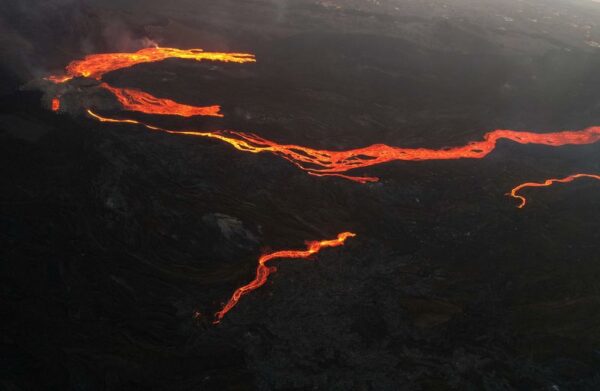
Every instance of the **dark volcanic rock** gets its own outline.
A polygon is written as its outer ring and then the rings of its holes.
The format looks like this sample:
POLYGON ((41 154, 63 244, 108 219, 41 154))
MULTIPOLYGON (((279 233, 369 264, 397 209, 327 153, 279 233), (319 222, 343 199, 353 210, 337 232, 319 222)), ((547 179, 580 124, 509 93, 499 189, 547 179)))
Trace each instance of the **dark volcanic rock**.
POLYGON ((313 178, 275 155, 242 153, 217 141, 149 132, 140 126, 96 123, 85 115, 85 107, 175 128, 248 130, 278 142, 341 150, 380 142, 408 147, 461 145, 496 127, 552 131, 597 125, 600 117, 599 78, 600 6, 591 1, 351 1, 144 1, 38 1, 0 4, 0 184, 0 283, 2 307, 0 388, 10 390, 222 390, 226 389, 411 390, 600 390, 600 262, 600 186, 592 180, 528 191, 530 204, 521 211, 505 193, 518 183, 581 172, 600 172, 600 145, 554 148, 500 142, 496 151, 483 160, 396 162, 369 168, 363 173, 382 177, 382 182, 362 185, 336 178, 313 178), (119 112, 115 100, 94 81, 81 79, 59 86, 41 78, 89 52, 136 49, 150 38, 165 46, 256 52, 257 64, 193 63, 175 60, 123 69, 105 76, 115 86, 141 89, 193 105, 221 104, 226 118, 178 119, 119 112), (346 230, 358 233, 343 247, 325 250, 311 259, 279 260, 266 285, 246 296, 217 326, 213 316, 236 288, 252 280, 261 252, 304 247, 304 240, 326 239, 346 230), (59 94, 63 103, 58 114, 48 111, 50 99, 59 94))

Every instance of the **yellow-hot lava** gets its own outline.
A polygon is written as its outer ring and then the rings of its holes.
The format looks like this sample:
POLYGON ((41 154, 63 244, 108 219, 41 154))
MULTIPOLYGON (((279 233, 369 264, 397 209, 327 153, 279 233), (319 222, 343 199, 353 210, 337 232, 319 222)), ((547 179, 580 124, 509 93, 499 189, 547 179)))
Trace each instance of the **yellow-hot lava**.
POLYGON ((306 242, 307 246, 306 250, 284 250, 261 255, 258 261, 255 278, 249 283, 235 290, 229 301, 225 304, 223 308, 215 314, 216 319, 214 323, 219 323, 222 318, 237 304, 241 297, 258 288, 265 284, 269 275, 277 270, 276 268, 267 266, 266 263, 274 259, 289 258, 299 258, 306 259, 315 254, 324 248, 342 246, 347 239, 357 235, 351 232, 341 232, 335 239, 329 240, 306 242))
MULTIPOLYGON (((384 144, 374 144, 366 147, 342 151, 322 150, 291 144, 281 144, 263 138, 255 134, 236 131, 227 131, 213 132, 160 130, 170 133, 216 138, 229 143, 239 150, 252 153, 271 152, 291 162, 301 169, 315 176, 335 176, 363 183, 377 181, 376 177, 346 175, 348 171, 398 160, 412 161, 431 160, 447 160, 467 158, 483 158, 494 150, 498 141, 504 139, 523 144, 535 144, 553 146, 590 144, 600 140, 600 127, 591 127, 583 130, 567 131, 541 134, 525 131, 498 129, 485 134, 482 141, 474 141, 462 146, 438 149, 397 147, 384 144)), ((66 69, 66 77, 84 76, 99 79, 107 72, 143 63, 159 61, 169 58, 179 58, 199 61, 208 60, 243 63, 255 61, 254 55, 246 53, 229 53, 205 52, 200 49, 181 50, 183 49, 153 47, 144 49, 134 53, 110 53, 90 55, 81 60, 71 62, 66 69)), ((116 88, 102 82, 101 86, 114 94, 125 110, 137 111, 150 114, 166 114, 186 117, 197 115, 222 116, 219 106, 197 107, 178 103, 168 99, 157 98, 143 91, 116 88)), ((110 119, 93 114, 96 119, 103 118, 112 122, 131 122, 127 120, 110 119)), ((68 80, 60 76, 53 76, 57 82, 68 80)), ((155 127, 135 121, 153 130, 159 130, 155 127)))
MULTIPOLYGON (((313 176, 334 176, 362 183, 378 181, 376 177, 347 175, 347 171, 364 168, 397 160, 410 161, 437 160, 448 160, 468 158, 481 159, 491 153, 496 147, 499 140, 508 140, 522 144, 536 144, 556 147, 566 145, 579 145, 595 143, 600 140, 600 126, 578 130, 571 130, 542 134, 526 131, 499 129, 486 133, 481 140, 471 142, 465 145, 440 149, 395 147, 383 144, 374 144, 366 147, 339 151, 323 150, 292 144, 280 144, 251 133, 229 130, 208 132, 195 130, 172 130, 152 125, 136 120, 105 117, 87 109, 88 115, 101 122, 142 125, 148 129, 172 134, 211 138, 226 142, 238 150, 251 153, 269 152, 281 157, 313 176)), ((64 83, 75 77, 87 77, 101 80, 106 73, 138 64, 160 61, 170 58, 246 63, 255 61, 254 55, 245 53, 224 53, 204 52, 199 49, 186 50, 156 47, 144 49, 134 53, 110 53, 90 55, 81 60, 70 62, 64 75, 54 75, 46 78, 56 83, 64 83)), ((168 99, 158 98, 139 90, 116 88, 102 82, 101 87, 113 93, 124 109, 150 114, 165 114, 186 117, 197 115, 222 116, 219 106, 196 107, 178 103, 168 99)), ((352 232, 342 232, 333 240, 307 242, 307 250, 286 250, 265 254, 259 258, 255 278, 250 283, 235 290, 231 298, 215 316, 217 323, 237 304, 241 297, 265 284, 270 273, 274 272, 276 268, 265 266, 268 261, 280 258, 307 258, 324 248, 342 246, 347 238, 355 236, 352 232)), ((526 204, 526 198, 516 193, 527 187, 549 186, 556 182, 569 182, 577 178, 586 177, 600 180, 600 176, 591 174, 576 174, 562 179, 549 179, 542 183, 524 183, 514 188, 509 195, 521 201, 520 209, 526 204)), ((52 102, 52 110, 60 109, 60 101, 56 98, 52 102)))
POLYGON ((71 62, 66 68, 66 74, 48 76, 47 80, 57 83, 64 83, 75 77, 86 77, 100 80, 104 74, 109 72, 143 63, 157 62, 172 58, 185 59, 199 61, 215 61, 240 63, 255 62, 254 55, 246 53, 237 53, 205 52, 201 49, 182 49, 170 48, 153 47, 142 49, 133 53, 105 53, 89 55, 82 59, 71 62))
POLYGON ((106 122, 116 122, 140 124, 154 130, 160 130, 168 133, 215 138, 233 145, 238 150, 252 153, 271 152, 291 162, 301 169, 314 176, 337 176, 362 183, 377 181, 374 177, 357 177, 343 174, 347 171, 371 166, 397 160, 412 161, 435 160, 449 160, 465 158, 483 158, 494 150, 499 140, 504 139, 509 140, 522 144, 536 144, 556 147, 566 145, 580 145, 593 143, 600 140, 600 127, 591 127, 586 129, 573 131, 565 131, 541 134, 523 131, 507 130, 495 130, 484 135, 483 140, 469 143, 464 146, 438 149, 418 148, 405 148, 389 146, 384 144, 375 144, 367 147, 342 151, 320 150, 292 144, 280 144, 253 134, 235 131, 202 132, 193 130, 179 131, 163 129, 137 121, 102 117, 92 112, 88 111, 94 118, 106 122))
POLYGON ((520 201, 518 208, 523 208, 527 203, 527 199, 523 196, 518 194, 522 189, 530 187, 547 187, 552 185, 555 183, 566 183, 571 182, 576 179, 583 178, 589 178, 593 179, 600 180, 600 175, 592 174, 580 173, 575 174, 562 178, 555 178, 547 179, 543 182, 527 182, 519 185, 513 188, 507 195, 516 199, 520 201))

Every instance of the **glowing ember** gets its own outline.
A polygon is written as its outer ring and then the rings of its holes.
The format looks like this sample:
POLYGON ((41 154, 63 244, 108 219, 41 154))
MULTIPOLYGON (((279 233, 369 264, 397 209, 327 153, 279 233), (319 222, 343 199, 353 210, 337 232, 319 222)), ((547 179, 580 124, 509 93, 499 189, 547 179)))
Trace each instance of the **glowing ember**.
POLYGON ((54 97, 51 102, 51 107, 52 111, 56 112, 60 110, 60 98, 58 97, 54 97))
POLYGON ((73 77, 65 75, 53 75, 49 76, 44 78, 44 79, 52 82, 57 84, 62 83, 64 83, 72 79, 73 77))
POLYGON ((548 179, 543 182, 539 183, 533 182, 529 182, 521 184, 512 189, 510 193, 506 194, 516 199, 520 200, 520 204, 516 207, 522 208, 526 205, 527 201, 525 197, 517 194, 521 190, 528 187, 547 187, 552 185, 555 183, 567 183, 579 178, 589 178, 593 179, 600 180, 600 175, 580 173, 568 176, 564 178, 556 179, 548 179))
POLYGON ((435 160, 449 160, 465 158, 483 158, 494 150, 499 139, 506 139, 522 144, 533 144, 553 146, 592 144, 600 140, 600 127, 591 127, 583 130, 559 132, 540 134, 530 132, 509 130, 495 130, 484 135, 484 140, 470 143, 464 146, 439 149, 415 148, 403 148, 390 146, 383 144, 375 144, 367 147, 343 151, 319 150, 291 144, 280 144, 260 137, 254 134, 235 131, 203 132, 195 131, 177 131, 158 128, 138 121, 114 119, 103 117, 88 111, 95 118, 104 122, 114 122, 133 123, 143 125, 151 129, 164 131, 168 133, 215 138, 233 145, 238 150, 254 153, 271 152, 291 162, 301 169, 312 175, 321 176, 333 175, 363 183, 374 181, 378 178, 368 177, 357 177, 341 174, 353 169, 362 168, 397 160, 412 161, 435 160))
POLYGON ((215 314, 216 319, 214 323, 219 323, 226 313, 228 312, 237 304, 241 297, 258 288, 265 284, 269 275, 277 270, 275 267, 269 267, 265 264, 271 260, 281 258, 301 258, 305 259, 325 248, 342 246, 347 238, 356 236, 356 234, 349 232, 344 232, 337 235, 336 239, 320 241, 315 241, 307 242, 307 250, 286 250, 265 254, 260 257, 258 261, 258 265, 255 278, 249 283, 239 288, 235 291, 230 299, 220 311, 215 314))
POLYGON ((194 106, 177 103, 169 99, 164 99, 155 97, 145 92, 133 89, 114 88, 105 83, 101 83, 101 87, 109 91, 115 95, 121 105, 125 110, 141 112, 147 114, 170 115, 175 115, 185 117, 189 117, 198 115, 203 116, 207 116, 224 117, 220 112, 220 106, 216 105, 210 106, 194 106))
POLYGON ((142 49, 134 53, 108 53, 87 55, 84 59, 71 62, 66 68, 66 75, 52 75, 46 79, 55 83, 63 83, 75 77, 88 77, 100 80, 104 74, 116 70, 133 66, 138 64, 162 61, 169 58, 189 59, 190 60, 201 61, 206 60, 211 61, 232 62, 239 63, 254 62, 255 58, 252 54, 242 53, 233 53, 205 52, 200 49, 191 49, 185 50, 173 48, 166 48, 154 47, 142 49))
POLYGON ((353 176, 336 173, 322 173, 307 171, 309 175, 320 177, 337 177, 353 181, 359 183, 363 184, 373 182, 378 182, 379 178, 375 177, 361 176, 362 177, 357 176, 353 176))

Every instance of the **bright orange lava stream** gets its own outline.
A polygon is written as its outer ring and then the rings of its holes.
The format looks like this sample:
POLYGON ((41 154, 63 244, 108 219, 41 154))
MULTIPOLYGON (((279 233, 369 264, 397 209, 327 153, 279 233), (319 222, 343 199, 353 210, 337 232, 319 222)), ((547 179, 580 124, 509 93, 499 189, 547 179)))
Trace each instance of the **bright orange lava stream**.
POLYGON ((277 270, 275 267, 266 266, 266 263, 271 260, 281 258, 301 258, 305 259, 325 248, 342 246, 347 238, 354 237, 357 235, 350 232, 343 232, 338 234, 336 239, 328 240, 307 242, 307 250, 287 250, 279 251, 262 255, 259 259, 255 278, 249 283, 235 290, 231 298, 220 311, 215 314, 216 319, 214 323, 219 323, 226 313, 228 312, 237 304, 241 297, 258 288, 265 284, 269 275, 277 270))
MULTIPOLYGON (((98 121, 141 125, 151 130, 172 134, 212 138, 229 144, 238 150, 251 153, 269 152, 287 160, 312 176, 334 176, 362 183, 378 181, 375 177, 346 175, 349 170, 359 169, 398 160, 409 161, 438 160, 449 160, 466 158, 481 159, 491 153, 496 147, 499 140, 508 140, 521 144, 534 144, 550 146, 579 145, 594 143, 600 141, 600 126, 591 127, 581 130, 571 130, 541 134, 525 131, 499 129, 486 133, 482 140, 470 142, 466 145, 437 149, 396 147, 383 144, 374 144, 366 147, 341 151, 322 150, 291 144, 280 144, 251 133, 227 130, 208 132, 193 130, 170 130, 131 119, 118 119, 101 116, 88 109, 88 114, 98 121)), ((87 77, 100 80, 105 73, 139 64, 160 61, 170 58, 189 59, 199 61, 205 60, 240 63, 255 62, 253 54, 207 52, 197 49, 186 50, 156 47, 144 49, 134 53, 110 53, 90 55, 81 60, 70 62, 64 75, 53 75, 46 79, 56 83, 64 83, 76 77, 87 77)), ((124 109, 150 114, 163 114, 187 117, 198 115, 222 117, 219 106, 197 107, 178 103, 168 99, 158 98, 139 90, 116 88, 102 82, 101 87, 113 93, 124 109)), ((237 303, 241 297, 265 284, 269 275, 274 272, 276 268, 265 266, 268 261, 280 258, 307 258, 324 248, 342 246, 347 238, 356 236, 350 232, 342 232, 333 240, 307 242, 307 250, 285 250, 262 255, 259 259, 255 278, 249 283, 237 289, 222 309, 215 314, 217 324, 237 303)), ((556 182, 570 182, 577 178, 586 177, 600 180, 600 175, 584 174, 575 174, 562 179, 549 179, 542 183, 525 183, 513 188, 509 195, 521 201, 520 208, 526 205, 526 198, 517 194, 522 188, 549 186, 556 182)), ((59 97, 52 99, 52 108, 55 112, 60 109, 59 97)))
POLYGON ((152 47, 139 50, 134 53, 105 53, 88 55, 84 59, 71 62, 66 68, 66 74, 62 75, 54 75, 46 78, 55 83, 63 83, 75 77, 88 77, 100 80, 104 74, 116 70, 133 66, 138 64, 162 61, 169 58, 175 58, 199 61, 203 60, 240 63, 255 62, 254 55, 246 53, 235 53, 205 52, 200 49, 190 49, 186 50, 171 48, 152 47))
MULTIPOLYGON (((209 132, 189 131, 176 131, 161 129, 135 121, 104 118, 90 112, 93 117, 100 120, 112 122, 139 123, 155 130, 160 130, 170 133, 216 138, 229 143, 239 150, 255 153, 270 152, 288 160, 304 171, 316 176, 335 176, 363 183, 377 181, 378 178, 362 176, 358 177, 345 174, 349 170, 367 167, 397 160, 415 161, 426 160, 445 160, 467 158, 483 158, 494 150, 498 141, 504 139, 523 144, 536 144, 554 146, 590 144, 600 140, 600 127, 591 127, 583 130, 558 132, 542 134, 530 132, 498 129, 484 135, 483 140, 471 142, 463 146, 436 149, 420 148, 403 148, 380 144, 343 151, 319 150, 302 146, 287 144, 279 144, 251 133, 232 131, 209 132)), ((58 83, 66 81, 73 77, 84 76, 99 79, 108 72, 142 63, 160 61, 170 58, 192 59, 197 61, 208 60, 243 63, 255 61, 254 55, 245 53, 231 53, 205 52, 200 49, 191 49, 187 50, 155 47, 143 49, 134 53, 110 53, 89 55, 82 60, 73 61, 66 67, 66 76, 53 76, 48 78, 58 83)), ((124 109, 151 114, 169 114, 187 117, 197 115, 221 116, 219 106, 197 107, 181 104, 168 99, 157 98, 147 93, 136 90, 114 88, 102 82, 101 86, 114 94, 124 109)))
POLYGON ((207 116, 224 117, 220 112, 220 106, 216 105, 210 106, 194 106, 177 103, 169 99, 158 98, 139 90, 110 87, 107 83, 103 83, 99 86, 113 93, 121 105, 126 110, 140 112, 148 114, 169 115, 175 115, 185 117, 198 116, 196 115, 207 116))
POLYGON ((547 187, 552 185, 555 183, 567 183, 579 178, 589 178, 593 179, 600 180, 600 175, 580 173, 568 176, 564 178, 556 179, 548 179, 543 182, 538 183, 534 182, 529 182, 521 184, 512 189, 510 193, 506 194, 516 199, 520 200, 520 204, 516 207, 522 208, 526 205, 527 201, 526 197, 516 194, 521 190, 528 187, 547 187))
POLYGON ((137 121, 106 118, 88 111, 95 118, 104 122, 116 122, 140 124, 154 130, 159 130, 174 134, 180 134, 216 138, 233 145, 236 149, 250 153, 270 152, 288 160, 304 171, 316 176, 337 176, 362 183, 376 181, 374 177, 356 177, 342 174, 350 170, 367 167, 396 160, 414 161, 433 160, 448 160, 466 158, 483 158, 494 150, 499 139, 506 139, 522 144, 535 144, 552 146, 579 145, 595 143, 600 140, 600 127, 591 127, 583 130, 554 132, 541 134, 523 131, 505 130, 495 130, 485 134, 483 140, 470 143, 464 146, 439 149, 415 148, 403 148, 390 146, 383 144, 375 144, 367 147, 342 151, 319 150, 291 144, 280 144, 263 138, 254 134, 235 131, 203 132, 193 131, 178 131, 162 129, 137 121))

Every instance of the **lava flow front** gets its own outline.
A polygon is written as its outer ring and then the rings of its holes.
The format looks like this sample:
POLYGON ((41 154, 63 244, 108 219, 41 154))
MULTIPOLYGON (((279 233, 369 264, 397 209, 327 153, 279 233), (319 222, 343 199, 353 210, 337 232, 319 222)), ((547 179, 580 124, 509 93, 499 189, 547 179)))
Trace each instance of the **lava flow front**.
POLYGON ((600 180, 600 175, 592 174, 579 173, 568 176, 564 178, 556 179, 548 179, 543 182, 538 183, 534 182, 527 182, 514 187, 508 195, 516 199, 520 200, 520 204, 516 207, 522 208, 527 204, 527 200, 524 196, 517 194, 520 190, 529 187, 547 187, 552 185, 555 183, 567 183, 579 178, 589 178, 593 179, 600 180))
POLYGON ((335 239, 329 240, 307 242, 307 250, 284 250, 262 255, 259 259, 255 278, 249 283, 235 290, 231 298, 220 311, 215 314, 216 319, 213 323, 219 323, 222 318, 237 304, 241 297, 258 288, 265 284, 269 275, 277 270, 275 267, 266 266, 266 263, 271 260, 281 258, 300 258, 305 259, 325 248, 342 246, 347 239, 357 235, 351 232, 341 232, 335 239))

